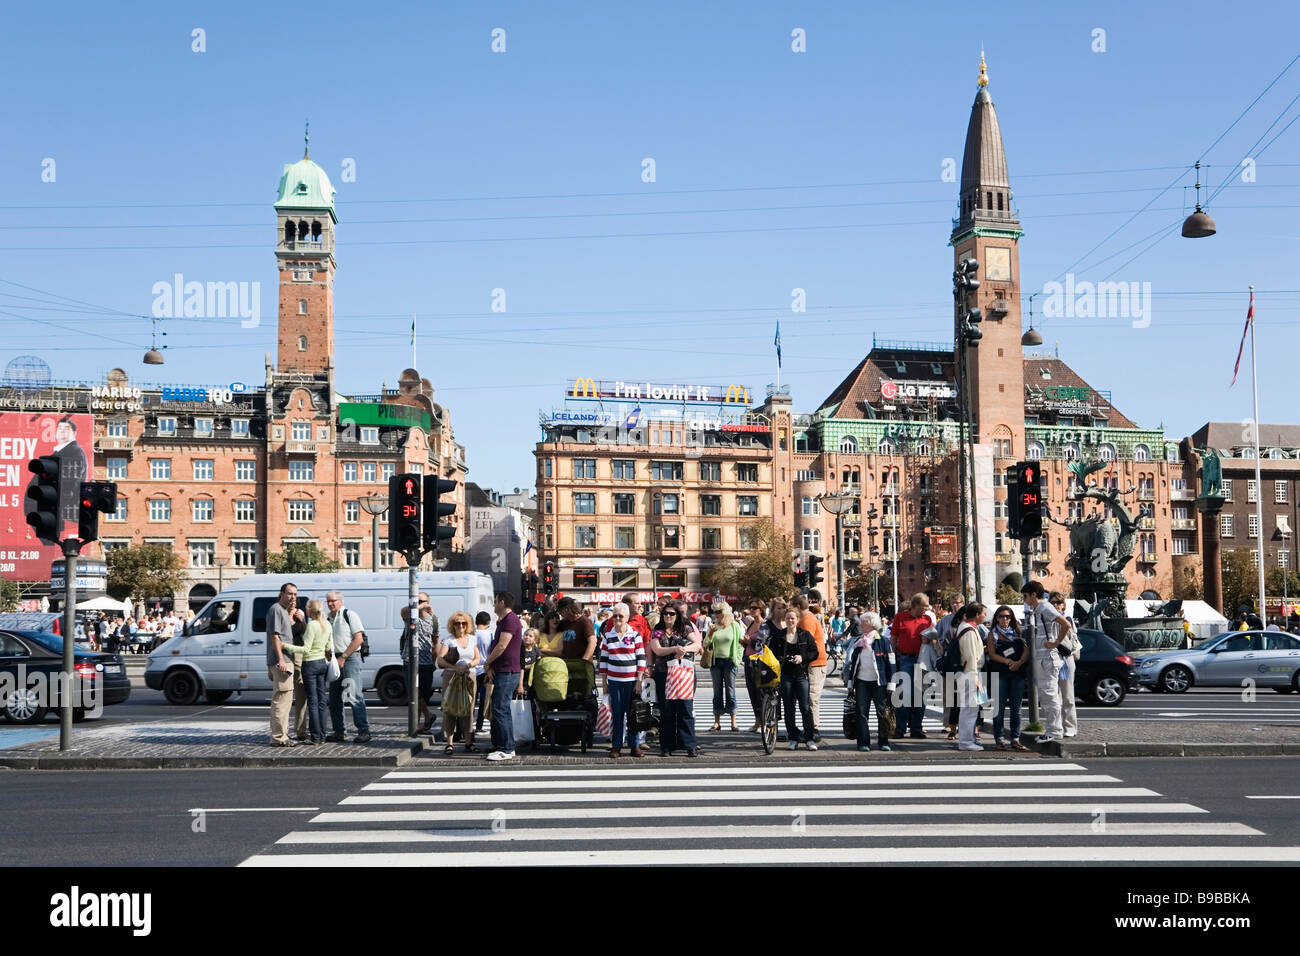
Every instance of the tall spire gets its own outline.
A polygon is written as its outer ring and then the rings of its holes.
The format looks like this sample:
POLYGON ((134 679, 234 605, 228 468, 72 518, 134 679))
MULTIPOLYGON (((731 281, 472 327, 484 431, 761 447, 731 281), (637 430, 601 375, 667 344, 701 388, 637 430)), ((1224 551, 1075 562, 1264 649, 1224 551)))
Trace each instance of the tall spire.
POLYGON ((1019 222, 1011 204, 1011 192, 1005 152, 998 119, 988 87, 987 68, 983 49, 981 51, 977 93, 973 104, 966 137, 961 179, 958 217, 954 224, 953 239, 979 226, 1019 231, 1019 222))
POLYGON ((980 58, 979 76, 976 84, 981 88, 987 87, 988 83, 984 51, 982 47, 980 58))
POLYGON ((309 159, 309 129, 310 125, 309 120, 305 123, 304 144, 304 159, 309 159))

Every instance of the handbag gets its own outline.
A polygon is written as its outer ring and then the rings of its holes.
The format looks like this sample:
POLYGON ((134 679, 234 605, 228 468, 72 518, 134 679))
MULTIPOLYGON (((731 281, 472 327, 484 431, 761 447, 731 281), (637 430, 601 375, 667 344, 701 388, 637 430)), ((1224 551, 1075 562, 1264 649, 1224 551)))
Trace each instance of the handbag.
POLYGON ((695 692, 695 677, 693 664, 679 661, 670 661, 667 667, 667 674, 665 682, 665 695, 667 700, 693 700, 695 692))
POLYGON ((880 723, 880 729, 884 732, 880 735, 886 739, 898 737, 898 726, 897 709, 891 702, 885 706, 880 723))
POLYGON ((467 674, 454 673, 447 682, 444 688, 443 701, 443 710, 445 715, 457 718, 466 718, 473 714, 474 700, 473 679, 467 674))
POLYGON ((712 633, 705 640, 701 657, 701 666, 706 669, 711 668, 714 660, 712 633))
POLYGON ((595 730, 597 735, 608 738, 612 731, 612 715, 609 695, 605 694, 599 697, 597 708, 596 726, 595 730))
POLYGON ((858 737, 858 717, 855 692, 851 691, 844 698, 842 727, 845 738, 856 741, 858 737))
POLYGON ((511 699, 510 708, 514 739, 518 742, 532 742, 535 738, 533 719, 532 702, 525 699, 511 699))
POLYGON ((628 722, 632 731, 638 733, 650 730, 654 727, 654 720, 651 705, 639 697, 633 699, 630 709, 628 722))

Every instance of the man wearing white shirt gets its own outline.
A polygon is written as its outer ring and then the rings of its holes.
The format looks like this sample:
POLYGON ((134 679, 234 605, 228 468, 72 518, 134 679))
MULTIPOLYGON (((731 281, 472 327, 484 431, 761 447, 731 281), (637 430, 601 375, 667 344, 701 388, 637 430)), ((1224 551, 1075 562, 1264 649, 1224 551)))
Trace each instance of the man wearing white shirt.
POLYGON ((1046 601, 1044 588, 1039 581, 1030 581, 1022 589, 1026 611, 1026 620, 1030 628, 1030 642, 1034 655, 1034 678, 1038 691, 1041 716, 1044 726, 1044 733, 1036 739, 1036 743, 1047 743, 1062 739, 1064 735, 1059 684, 1058 679, 1062 659, 1057 650, 1060 642, 1073 631, 1073 622, 1060 614, 1046 601))

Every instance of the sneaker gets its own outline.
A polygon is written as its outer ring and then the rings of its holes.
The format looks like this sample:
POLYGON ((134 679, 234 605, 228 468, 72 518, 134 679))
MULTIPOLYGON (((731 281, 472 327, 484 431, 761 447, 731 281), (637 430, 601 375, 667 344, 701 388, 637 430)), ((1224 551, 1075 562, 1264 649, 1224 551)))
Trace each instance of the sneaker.
POLYGON ((485 757, 486 760, 497 760, 501 759, 501 754, 502 752, 498 750, 494 750, 487 754, 485 757))
POLYGON ((1077 732, 1068 732, 1063 735, 1067 738, 1072 738, 1077 736, 1077 732))
POLYGON ((981 751, 985 748, 979 744, 960 744, 958 748, 961 751, 981 751))
POLYGON ((358 734, 354 741, 357 743, 368 743, 371 739, 371 734, 367 731, 363 731, 358 734))
POLYGON ((817 744, 815 740, 807 743, 807 749, 811 751, 816 751, 819 749, 817 744))
POLYGON ((868 752, 872 749, 868 746, 860 746, 856 749, 861 752, 868 752))
POLYGON ((514 751, 507 752, 499 751, 494 751, 488 755, 486 759, 492 761, 499 761, 511 759, 514 759, 516 755, 514 751))
POLYGON ((798 741, 791 740, 788 745, 787 749, 792 751, 797 750, 798 746, 798 741))
POLYGON ((326 742, 345 742, 345 735, 342 733, 333 733, 325 737, 326 742))
POLYGON ((822 738, 819 732, 815 730, 813 737, 813 742, 820 743, 822 738))
POLYGON ((885 752, 892 752, 892 748, 886 744, 880 746, 878 750, 885 752))
POLYGON ((1053 742, 1059 740, 1059 738, 1047 734, 1043 734, 1036 738, 1034 742, 1040 744, 1044 744, 1053 742))
POLYGON ((689 758, 698 758, 698 751, 695 749, 690 749, 686 751, 686 756, 689 758))
POLYGON ((914 739, 928 739, 928 735, 923 730, 918 732, 914 732, 909 734, 910 737, 914 739))

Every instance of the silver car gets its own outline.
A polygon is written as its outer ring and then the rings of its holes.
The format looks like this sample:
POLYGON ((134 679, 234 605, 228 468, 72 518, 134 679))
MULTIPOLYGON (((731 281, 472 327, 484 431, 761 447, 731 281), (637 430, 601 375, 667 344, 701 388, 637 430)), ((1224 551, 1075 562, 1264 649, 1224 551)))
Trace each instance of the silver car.
POLYGON ((1243 687, 1248 680, 1259 686, 1272 687, 1281 694, 1300 690, 1300 638, 1282 631, 1238 631, 1221 634, 1192 650, 1162 652, 1144 657, 1138 663, 1138 682, 1156 691, 1182 693, 1193 685, 1243 687))

